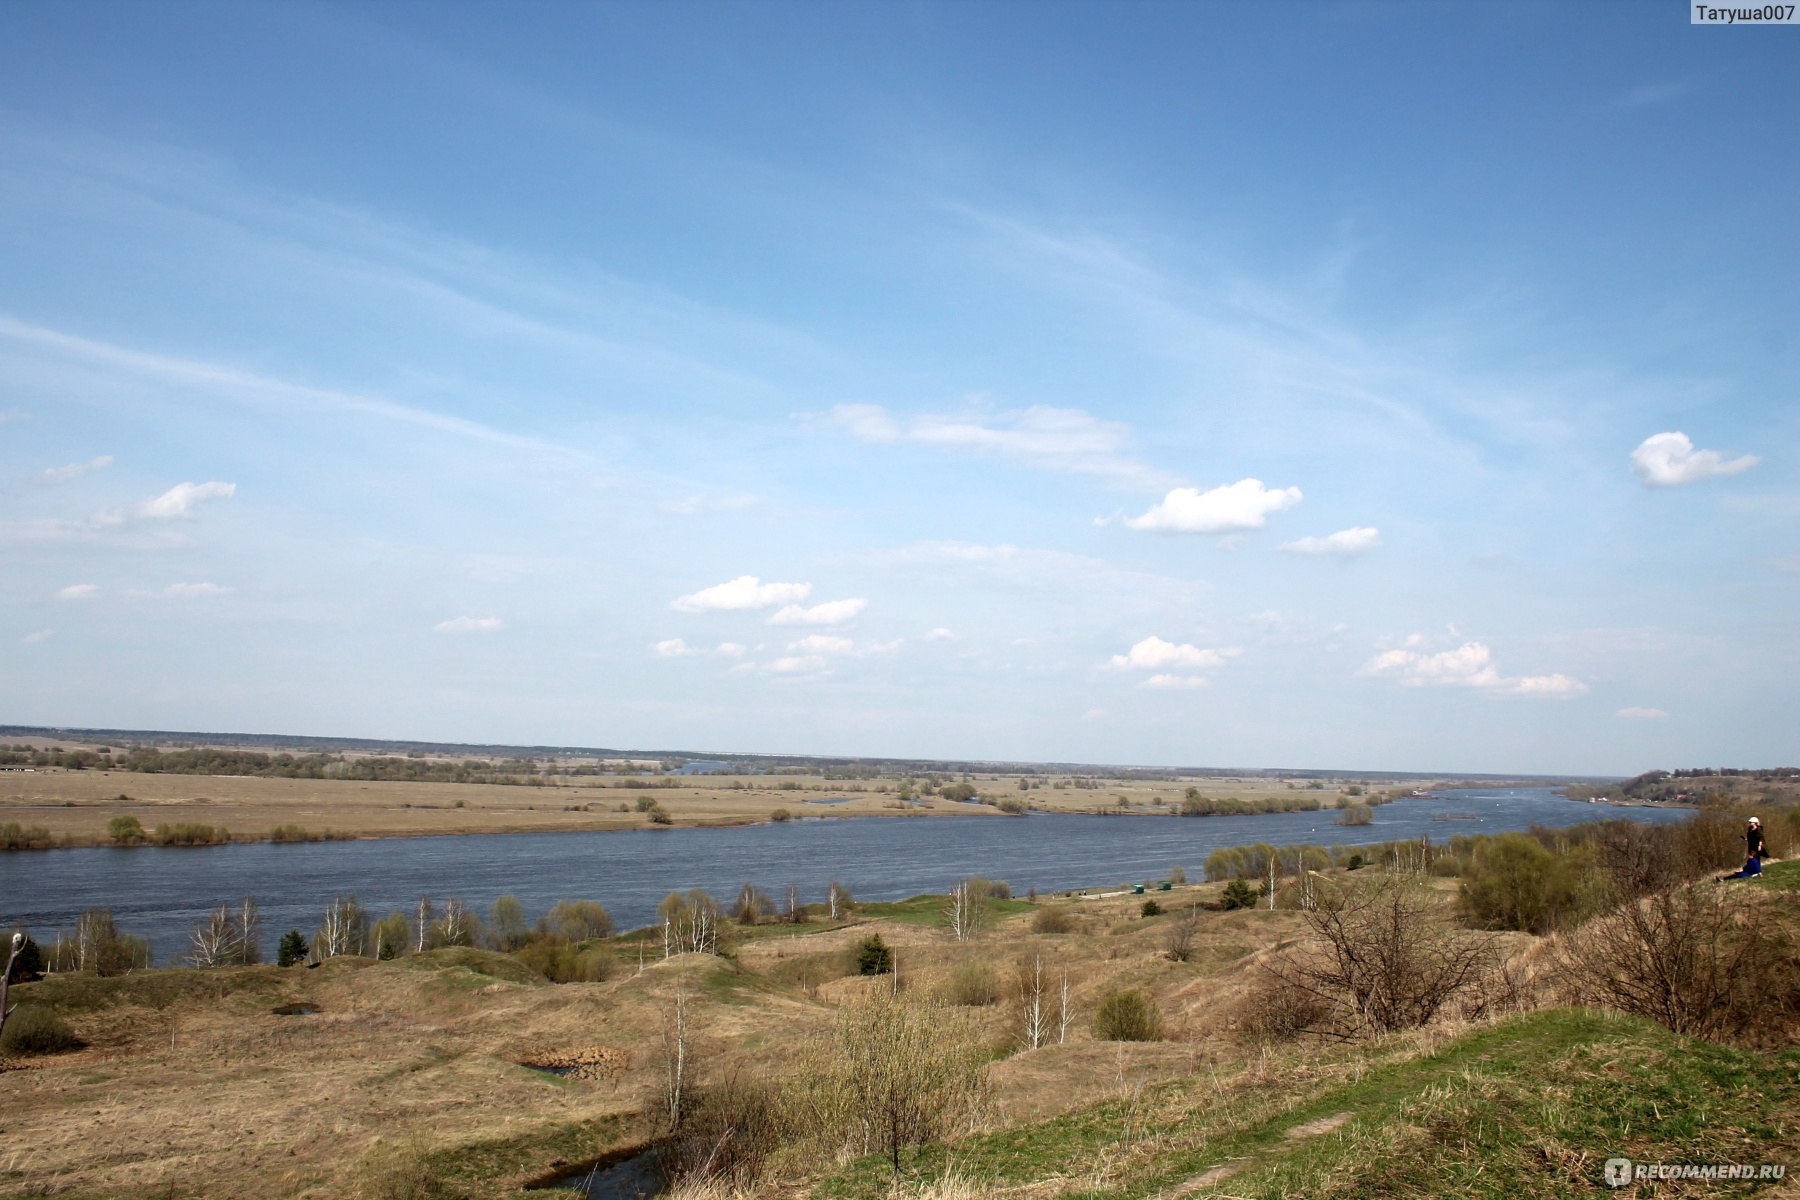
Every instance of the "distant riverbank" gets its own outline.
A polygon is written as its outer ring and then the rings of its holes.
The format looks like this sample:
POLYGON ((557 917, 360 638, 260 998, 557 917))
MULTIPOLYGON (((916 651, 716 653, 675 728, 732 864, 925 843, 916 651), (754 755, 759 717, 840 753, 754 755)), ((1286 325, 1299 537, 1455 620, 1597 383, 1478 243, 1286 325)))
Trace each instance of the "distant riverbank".
MULTIPOLYGON (((499 895, 517 895, 533 919, 559 900, 581 898, 601 901, 621 927, 647 924, 667 894, 700 886, 727 900, 746 881, 776 896, 796 886, 803 902, 817 902, 834 878, 862 899, 891 900, 946 888, 965 874, 1008 880, 1019 893, 1114 887, 1163 878, 1177 865, 1198 879, 1212 850, 1255 843, 1352 845, 1572 825, 1595 819, 1598 806, 1570 801, 1547 788, 1445 791, 1379 806, 1370 825, 1349 827, 1322 811, 1135 821, 1063 813, 955 822, 910 819, 789 821, 734 828, 696 828, 673 834, 642 829, 600 836, 573 832, 200 847, 55 850, 9 858, 0 924, 20 922, 41 938, 53 938, 87 908, 112 908, 122 929, 150 939, 157 962, 177 960, 209 910, 253 895, 262 906, 265 954, 289 927, 311 934, 332 897, 354 893, 369 912, 412 911, 422 895, 460 898, 472 912, 483 913, 499 895)), ((1684 819, 1686 812, 1630 808, 1623 819, 1661 822, 1684 819)))

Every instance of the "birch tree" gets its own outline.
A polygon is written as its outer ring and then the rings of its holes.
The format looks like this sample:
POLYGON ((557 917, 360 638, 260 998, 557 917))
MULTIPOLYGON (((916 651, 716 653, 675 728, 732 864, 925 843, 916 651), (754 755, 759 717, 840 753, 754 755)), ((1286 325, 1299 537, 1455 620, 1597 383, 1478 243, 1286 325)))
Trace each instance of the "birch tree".
POLYGON ((1018 985, 1021 1001, 1021 1038, 1026 1050, 1034 1050, 1045 1044, 1048 1038, 1049 1015, 1046 1004, 1046 988, 1041 954, 1035 953, 1020 966, 1018 985))
POLYGON ((665 957, 681 953, 717 953, 720 908, 716 900, 703 889, 693 889, 687 893, 671 893, 659 906, 658 913, 661 918, 665 957))
POLYGON ((952 933, 958 941, 968 942, 978 931, 982 923, 985 896, 974 880, 965 878, 953 886, 950 893, 950 903, 946 913, 952 933))
POLYGON ((827 903, 830 919, 834 921, 842 919, 853 903, 853 898, 848 888, 834 879, 827 887, 827 903))
POLYGON ((209 914, 207 920, 191 934, 192 947, 187 960, 197 968, 216 968, 231 964, 235 956, 236 927, 233 915, 228 908, 222 906, 209 914))

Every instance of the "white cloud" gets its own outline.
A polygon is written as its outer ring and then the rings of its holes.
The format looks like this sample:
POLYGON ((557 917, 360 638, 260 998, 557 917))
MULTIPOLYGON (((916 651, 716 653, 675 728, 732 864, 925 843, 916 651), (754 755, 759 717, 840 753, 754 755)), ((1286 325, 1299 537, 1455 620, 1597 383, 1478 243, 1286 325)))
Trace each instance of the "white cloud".
POLYGON ((74 463, 59 467, 46 469, 37 476, 41 481, 53 483, 66 482, 80 477, 92 471, 103 469, 111 465, 114 460, 111 455, 102 455, 83 463, 74 463))
POLYGON ((801 674, 821 672, 826 668, 827 662, 823 657, 811 655, 789 656, 778 658, 769 663, 767 669, 778 674, 801 674))
POLYGON ((1123 524, 1134 530, 1159 533, 1229 533, 1263 528, 1269 515, 1300 502, 1303 494, 1297 486, 1270 490, 1259 479, 1247 478, 1234 484, 1217 487, 1204 492, 1188 487, 1174 488, 1157 504, 1140 516, 1123 518, 1123 524))
POLYGON ((1517 677, 1508 681, 1503 690, 1512 695, 1563 698, 1586 694, 1590 690, 1587 684, 1570 676, 1559 674, 1517 677))
POLYGON ((55 598, 62 600, 84 600, 91 599, 97 596, 100 590, 97 584, 86 583, 67 585, 55 592, 55 598))
POLYGON ((1133 645, 1127 654, 1111 656, 1108 665, 1115 669, 1164 670, 1168 668, 1190 668, 1207 669, 1222 666, 1228 659, 1242 653, 1238 648, 1204 649, 1188 644, 1176 644, 1152 635, 1133 645))
POLYGON ((504 628, 504 621, 497 617, 478 617, 463 616, 439 622, 434 628, 435 632, 449 634, 462 634, 495 632, 504 628))
POLYGON ((51 638, 55 634, 53 629, 43 629, 28 634, 21 638, 22 644, 34 644, 43 642, 51 638))
POLYGON ((899 421, 880 405, 842 403, 825 415, 825 421, 868 443, 915 443, 940 449, 998 453, 1046 469, 1095 475, 1138 486, 1158 486, 1168 476, 1131 457, 1127 452, 1131 437, 1127 424, 1100 419, 1082 410, 1039 406, 995 412, 977 406, 964 415, 926 414, 899 421))
POLYGON ((1277 546, 1278 550, 1302 555, 1348 557, 1365 553, 1382 545, 1382 540, 1378 529, 1371 527, 1354 527, 1323 536, 1309 536, 1277 546))
POLYGON ((788 644, 787 650, 791 654, 816 655, 840 655, 852 653, 856 648, 856 643, 850 638, 828 635, 811 635, 788 644))
POLYGON ((732 642, 722 642, 717 647, 715 652, 721 656, 735 658, 742 657, 747 651, 747 647, 743 644, 732 642))
POLYGON ((957 635, 947 627, 936 627, 922 635, 923 640, 929 641, 948 640, 957 640, 957 635))
POLYGON ((761 583, 756 576, 746 575, 672 600, 668 606, 676 611, 691 613, 749 610, 795 603, 805 599, 813 589, 811 583, 761 583))
POLYGON ((1105 719, 1108 714, 1106 709, 1097 707, 1087 709, 1081 716, 1080 720, 1084 722, 1097 722, 1105 719))
MULTIPOLYGON (((1465 687, 1523 696, 1564 698, 1585 694, 1589 689, 1585 683, 1563 674, 1510 677, 1501 674, 1487 645, 1477 642, 1469 642, 1455 649, 1431 653, 1410 649, 1393 649, 1378 655, 1365 664, 1360 673, 1397 678, 1402 685, 1412 687, 1437 686, 1465 687)), ((1417 646, 1419 635, 1414 635, 1407 644, 1417 646)))
POLYGON ((1144 686, 1162 689, 1191 689, 1205 686, 1209 683, 1205 677, 1165 673, 1152 676, 1145 680, 1144 686))
POLYGON ((1734 475, 1750 469, 1761 461, 1756 455, 1745 455, 1728 461, 1716 450, 1696 450, 1691 440, 1683 432, 1663 432, 1648 437, 1631 454, 1633 469, 1647 485, 1660 487, 1685 485, 1716 477, 1734 475))
POLYGON ((657 655, 664 657, 679 657, 689 655, 695 652, 680 637, 655 642, 652 648, 657 655))
POLYGON ((1620 718, 1628 719, 1651 720, 1665 719, 1669 716, 1667 712, 1658 708, 1629 706, 1619 709, 1615 715, 1620 718))
POLYGON ((162 589, 157 595, 163 598, 182 599, 204 598, 230 594, 234 589, 209 582, 173 583, 162 589))
POLYGON ((210 499, 234 496, 236 484, 216 481, 200 484, 184 482, 173 487, 161 495, 140 505, 137 511, 138 516, 148 519, 160 520, 188 518, 199 504, 210 499))
POLYGON ((212 362, 169 358, 96 341, 0 316, 0 336, 55 350, 65 354, 176 382, 180 386, 205 390, 245 403, 271 401, 304 411, 350 410, 530 451, 569 455, 565 449, 530 437, 503 432, 474 422, 373 397, 332 391, 256 375, 212 362))
POLYGON ((25 420, 29 419, 29 414, 23 411, 17 410, 0 410, 0 424, 4 424, 9 422, 25 420))
POLYGON ((1787 573, 1800 574, 1800 554, 1770 557, 1766 561, 1767 565, 1776 570, 1787 573))
POLYGON ((868 601, 862 598, 851 598, 821 603, 808 608, 797 605, 790 605, 781 609, 770 618, 770 623, 778 625, 837 625, 851 620, 866 608, 868 601))

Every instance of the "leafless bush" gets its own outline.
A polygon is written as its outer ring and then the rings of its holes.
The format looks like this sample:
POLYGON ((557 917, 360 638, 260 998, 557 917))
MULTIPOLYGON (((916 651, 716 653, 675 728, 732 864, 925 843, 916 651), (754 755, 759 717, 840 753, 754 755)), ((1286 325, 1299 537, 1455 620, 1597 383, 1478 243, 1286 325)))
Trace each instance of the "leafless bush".
POLYGON ((1074 919, 1066 907, 1059 905, 1049 905, 1038 909, 1033 916, 1031 924, 1033 932, 1041 934, 1055 935, 1071 933, 1075 927, 1074 919))
POLYGON ((704 1182, 750 1184, 761 1175, 768 1160, 795 1134, 781 1085, 735 1072, 721 1079, 691 1088, 681 1124, 667 1141, 663 1166, 669 1176, 694 1188, 704 1182))
POLYGON ((1534 985, 1529 971, 1516 963, 1508 962, 1481 976, 1459 997, 1459 1014, 1466 1020, 1501 1017, 1531 1010, 1537 1006, 1541 988, 1534 985))
POLYGON ((1674 838, 1666 830, 1634 822, 1612 821, 1600 826, 1593 838, 1597 860, 1616 894, 1623 898, 1637 898, 1676 884, 1679 871, 1674 838))
POLYGON ((1315 947, 1270 967, 1286 986, 1306 992, 1331 1009, 1330 1022, 1318 1024, 1319 1031, 1335 1030, 1344 1036, 1395 1031, 1425 1025, 1458 993, 1478 982, 1491 968, 1493 955, 1486 942, 1446 926, 1431 913, 1432 899, 1427 884, 1391 876, 1370 887, 1335 889, 1320 895, 1317 908, 1305 917, 1317 941, 1315 947))
POLYGON ((1774 906, 1744 892, 1721 888, 1709 882, 1691 882, 1628 901, 1609 914, 1592 920, 1556 946, 1555 975, 1566 996, 1574 1001, 1614 1008, 1652 1019, 1676 1032, 1703 1038, 1761 1044, 1782 1039, 1800 1013, 1800 966, 1796 966, 1793 935, 1774 906))
POLYGON ((960 961, 953 967, 941 994, 948 1004, 970 1007, 993 1005, 999 998, 998 980, 992 963, 983 958, 969 957, 960 961))
POLYGON ((796 1082, 794 1112, 804 1131, 857 1153, 881 1152, 899 1173, 905 1149, 946 1137, 977 1110, 982 1092, 981 1057, 974 1031, 944 1010, 884 997, 842 1012, 830 1049, 808 1077, 796 1082))
POLYGON ((1191 960, 1201 921, 1201 909, 1196 905, 1189 906, 1172 914, 1166 922, 1163 939, 1165 952, 1172 961, 1185 963, 1191 960))
POLYGON ((1275 1044, 1285 1042, 1303 1033, 1323 1031, 1329 1024, 1333 1015, 1333 1005, 1311 989, 1302 985, 1279 970, 1271 970, 1263 973, 1238 1004, 1236 1015, 1239 1034, 1257 1044, 1275 1044))

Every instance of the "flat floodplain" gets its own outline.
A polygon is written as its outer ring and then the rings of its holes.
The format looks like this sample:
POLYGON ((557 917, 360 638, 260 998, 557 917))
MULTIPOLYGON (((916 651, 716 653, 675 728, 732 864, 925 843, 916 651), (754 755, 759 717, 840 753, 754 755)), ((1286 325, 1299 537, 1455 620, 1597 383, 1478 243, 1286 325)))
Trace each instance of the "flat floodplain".
MULTIPOLYGON (((652 822, 636 805, 643 795, 654 798, 675 826, 735 825, 766 821, 782 808, 791 815, 892 816, 900 812, 938 816, 999 817, 995 807, 922 795, 909 804, 898 799, 899 777, 839 781, 810 776, 652 776, 639 779, 553 775, 536 785, 303 779, 257 776, 187 775, 100 770, 51 770, 0 772, 0 821, 44 826, 56 837, 82 844, 105 843, 107 822, 115 816, 135 816, 147 831, 160 824, 224 825, 236 840, 258 840, 282 825, 298 825, 314 836, 382 837, 454 834, 642 829, 652 822)), ((1310 786, 1310 782, 1238 778, 1168 781, 1100 779, 1078 786, 1044 782, 1022 792, 1014 776, 976 776, 971 780, 984 796, 1020 798, 1036 809, 1050 812, 1160 814, 1180 805, 1187 789, 1250 801, 1312 799, 1333 809, 1352 786, 1378 790, 1380 783, 1310 786)))

